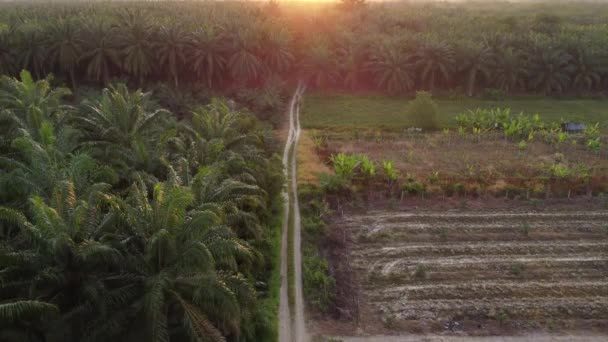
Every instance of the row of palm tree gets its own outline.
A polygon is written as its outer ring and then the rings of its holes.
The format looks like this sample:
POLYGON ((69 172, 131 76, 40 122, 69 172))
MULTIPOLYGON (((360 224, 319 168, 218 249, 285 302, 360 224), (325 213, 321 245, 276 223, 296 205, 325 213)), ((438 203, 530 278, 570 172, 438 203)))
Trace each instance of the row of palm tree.
POLYGON ((313 15, 290 10, 287 4, 283 14, 276 4, 240 4, 240 9, 228 4, 131 4, 119 11, 109 6, 27 7, 28 12, 21 12, 19 7, 4 15, 5 27, 0 32, 0 72, 13 73, 24 68, 31 70, 37 78, 51 71, 67 80, 75 87, 79 81, 107 84, 114 77, 136 84, 166 82, 176 87, 184 83, 199 84, 211 89, 248 85, 260 86, 272 79, 308 78, 312 86, 373 89, 398 94, 424 89, 437 91, 460 88, 470 96, 485 88, 497 88, 509 93, 598 93, 608 84, 608 52, 601 37, 608 34, 603 26, 591 21, 582 25, 545 16, 520 19, 497 15, 500 20, 488 23, 466 12, 456 16, 440 7, 413 7, 420 12, 419 18, 413 18, 398 5, 381 5, 327 7, 326 11, 313 15), (471 20, 479 20, 479 28, 470 28, 471 20))
POLYGON ((0 261, 0 340, 5 341, 227 341, 256 341, 270 338, 273 328, 258 303, 268 277, 272 256, 264 246, 272 232, 269 226, 273 201, 281 190, 282 178, 281 164, 268 147, 269 133, 262 130, 251 115, 236 112, 219 99, 194 110, 191 120, 176 121, 169 112, 156 106, 147 92, 128 90, 125 85, 110 86, 99 95, 74 106, 65 102, 70 90, 52 87, 49 78, 35 81, 28 71, 22 71, 19 79, 4 76, 0 81, 0 137, 0 261))

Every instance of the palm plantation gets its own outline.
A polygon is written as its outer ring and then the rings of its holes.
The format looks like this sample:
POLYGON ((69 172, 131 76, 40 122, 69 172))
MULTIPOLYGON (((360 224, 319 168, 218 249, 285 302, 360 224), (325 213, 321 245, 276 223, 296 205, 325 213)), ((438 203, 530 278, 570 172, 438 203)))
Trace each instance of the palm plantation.
POLYGON ((381 5, 352 0, 334 4, 315 4, 314 10, 282 3, 178 2, 36 4, 32 3, 0 4, 0 270, 0 341, 239 341, 276 341, 280 236, 284 180, 278 135, 271 129, 279 124, 295 83, 320 93, 346 92, 409 98, 422 89, 424 97, 483 96, 488 92, 510 95, 593 97, 605 95, 608 83, 608 31, 601 15, 571 18, 557 15, 495 13, 491 20, 469 7, 462 11, 451 5, 404 3, 381 5))

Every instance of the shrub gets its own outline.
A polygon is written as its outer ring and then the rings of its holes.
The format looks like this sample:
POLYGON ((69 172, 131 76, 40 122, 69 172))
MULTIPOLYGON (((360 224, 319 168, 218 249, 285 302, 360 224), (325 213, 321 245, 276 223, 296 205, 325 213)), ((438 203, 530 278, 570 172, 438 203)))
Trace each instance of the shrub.
POLYGON ((412 195, 423 194, 426 192, 426 186, 422 183, 418 181, 412 180, 402 185, 402 190, 408 194, 412 195))
POLYGON ((513 263, 510 268, 510 273, 518 277, 522 275, 525 269, 525 265, 522 263, 513 263))
POLYGON ((483 93, 483 99, 495 101, 501 101, 505 99, 505 93, 503 90, 499 89, 491 88, 487 88, 483 93))
POLYGON ((526 236, 529 236, 529 234, 532 228, 530 224, 526 223, 519 227, 519 229, 520 233, 526 236))
POLYGON ((334 193, 346 190, 348 190, 348 181, 344 178, 338 175, 332 175, 324 173, 319 175, 319 179, 320 185, 323 191, 327 193, 334 193))
POLYGON ((407 115, 413 127, 416 127, 430 130, 434 130, 439 128, 438 118, 437 120, 438 110, 436 103, 432 99, 432 95, 428 92, 420 91, 416 93, 416 98, 408 104, 407 115))
POLYGON ((426 265, 422 264, 418 264, 415 269, 414 273, 414 277, 420 279, 422 279, 427 278, 429 269, 426 265))
POLYGON ((329 273, 329 266, 327 260, 324 259, 315 254, 311 249, 304 250, 303 265, 303 289, 305 296, 311 305, 323 312, 327 312, 333 302, 335 295, 335 280, 329 273))

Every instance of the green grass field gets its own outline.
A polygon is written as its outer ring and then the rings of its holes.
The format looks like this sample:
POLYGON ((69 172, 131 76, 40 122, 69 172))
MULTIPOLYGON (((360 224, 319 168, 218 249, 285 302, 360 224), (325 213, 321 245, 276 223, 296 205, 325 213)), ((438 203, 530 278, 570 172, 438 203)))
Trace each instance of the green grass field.
MULTIPOLYGON (((305 95, 301 120, 304 128, 370 128, 403 129, 411 126, 409 121, 405 114, 409 99, 400 98, 377 95, 363 95, 327 94, 311 93, 305 95)), ((513 98, 502 101, 495 101, 472 98, 464 98, 459 100, 436 99, 439 109, 439 121, 442 127, 456 127, 455 116, 470 109, 483 108, 510 108, 513 113, 539 114, 546 121, 558 121, 563 120, 593 123, 600 122, 603 127, 608 126, 608 100, 538 98, 513 98)))

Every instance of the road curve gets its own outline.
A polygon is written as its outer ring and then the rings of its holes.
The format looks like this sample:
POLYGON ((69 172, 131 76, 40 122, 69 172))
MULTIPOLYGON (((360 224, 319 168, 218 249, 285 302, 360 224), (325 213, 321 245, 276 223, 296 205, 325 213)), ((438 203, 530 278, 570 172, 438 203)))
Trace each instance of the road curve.
POLYGON ((280 273, 281 277, 279 317, 279 342, 309 342, 305 326, 301 264, 301 232, 300 213, 297 192, 297 162, 296 158, 297 146, 301 131, 299 119, 299 101, 305 89, 304 85, 300 82, 289 104, 288 110, 289 120, 289 130, 282 159, 288 188, 283 192, 284 200, 284 220, 282 232, 281 261, 280 273), (289 220, 291 207, 293 208, 294 228, 294 254, 295 298, 294 309, 290 311, 289 296, 288 260, 289 220), (289 191, 293 194, 293 206, 290 200, 289 191), (291 312, 295 314, 291 318, 291 312))

